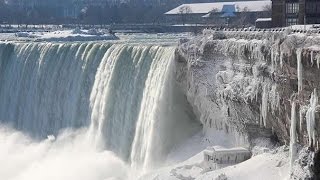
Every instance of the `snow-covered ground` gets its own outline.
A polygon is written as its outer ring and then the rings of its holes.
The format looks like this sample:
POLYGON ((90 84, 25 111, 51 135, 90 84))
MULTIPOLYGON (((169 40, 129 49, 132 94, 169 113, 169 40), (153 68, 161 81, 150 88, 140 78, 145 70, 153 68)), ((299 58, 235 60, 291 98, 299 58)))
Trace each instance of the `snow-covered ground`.
POLYGON ((214 171, 205 173, 195 178, 201 180, 206 180, 217 179, 220 174, 225 174, 228 180, 257 180, 255 179, 264 180, 280 180, 287 179, 289 176, 288 151, 281 151, 283 152, 271 153, 265 153, 255 156, 248 160, 244 162, 239 164, 214 171))
POLYGON ((40 41, 86 41, 107 40, 115 40, 119 38, 114 35, 106 32, 105 32, 94 29, 86 30, 75 29, 73 30, 65 30, 49 32, 21 32, 15 33, 15 36, 19 38, 25 38, 29 40, 40 41))
MULTIPOLYGON (((229 180, 282 180, 289 179, 290 172, 289 169, 289 148, 281 147, 276 149, 265 152, 254 156, 250 159, 241 163, 228 166, 224 168, 212 171, 205 172, 202 167, 203 155, 203 151, 201 151, 195 155, 188 159, 182 162, 175 165, 169 166, 149 173, 141 178, 143 180, 186 180, 227 180, 222 178, 225 177, 229 180)), ((197 146, 190 146, 191 149, 197 146)))
POLYGON ((217 180, 224 180, 223 177, 227 177, 228 180, 255 180, 259 177, 259 180, 282 180, 289 179, 290 172, 289 170, 290 166, 289 159, 289 148, 284 146, 280 147, 273 147, 270 142, 264 139, 260 139, 259 142, 256 142, 257 146, 252 149, 253 157, 248 160, 238 164, 232 164, 221 169, 210 171, 205 171, 202 164, 204 158, 203 151, 208 147, 216 145, 222 146, 228 148, 232 147, 230 140, 231 138, 222 131, 211 131, 210 133, 199 132, 191 138, 182 143, 173 149, 167 158, 167 166, 154 171, 149 172, 141 177, 139 178, 142 180, 217 180))

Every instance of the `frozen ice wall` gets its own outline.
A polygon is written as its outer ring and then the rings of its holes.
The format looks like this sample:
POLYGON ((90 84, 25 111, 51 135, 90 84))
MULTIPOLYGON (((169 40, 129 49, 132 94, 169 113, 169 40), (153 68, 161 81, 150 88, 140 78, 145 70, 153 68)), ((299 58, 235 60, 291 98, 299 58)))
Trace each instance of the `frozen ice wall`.
MULTIPOLYGON (((280 32, 262 31, 239 31, 233 30, 225 31, 205 30, 202 35, 192 39, 184 39, 180 41, 178 55, 176 59, 178 70, 177 78, 181 86, 185 91, 198 116, 205 127, 226 132, 236 132, 235 137, 247 136, 249 143, 254 144, 257 137, 266 137, 289 145, 290 139, 290 114, 292 95, 296 95, 297 121, 297 141, 305 145, 317 137, 318 132, 314 133, 314 117, 318 117, 315 102, 315 91, 309 103, 310 95, 314 89, 319 89, 320 82, 317 78, 320 74, 318 67, 320 50, 320 35, 314 34, 293 33, 288 29, 280 32), (310 136, 309 140, 305 138, 305 135, 310 136)), ((313 146, 317 147, 318 142, 313 141, 313 146)))

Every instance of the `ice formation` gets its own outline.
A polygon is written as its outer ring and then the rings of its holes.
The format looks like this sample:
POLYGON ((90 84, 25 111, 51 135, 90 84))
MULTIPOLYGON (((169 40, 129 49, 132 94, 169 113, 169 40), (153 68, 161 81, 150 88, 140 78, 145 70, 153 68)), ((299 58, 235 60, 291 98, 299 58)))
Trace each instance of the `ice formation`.
POLYGON ((269 95, 269 103, 271 108, 271 112, 274 116, 275 114, 275 112, 279 109, 280 105, 280 96, 278 91, 277 86, 276 84, 273 84, 270 91, 268 95, 269 95))
POLYGON ((291 170, 293 165, 295 158, 296 160, 297 152, 297 142, 296 129, 297 125, 296 114, 296 104, 293 99, 293 102, 291 102, 291 116, 290 133, 290 168, 291 170))
POLYGON ((297 59, 297 70, 298 86, 298 92, 302 91, 303 87, 303 69, 301 61, 302 51, 303 50, 299 49, 296 51, 297 59))
MULTIPOLYGON (((284 142, 290 142, 291 166, 296 156, 297 148, 297 143, 305 143, 305 138, 297 139, 306 134, 304 117, 307 110, 304 106, 304 101, 306 93, 310 86, 317 86, 316 79, 309 78, 311 75, 317 73, 310 65, 315 67, 316 62, 319 67, 318 55, 320 58, 318 43, 320 39, 318 35, 311 35, 299 33, 293 33, 289 30, 280 33, 256 32, 237 32, 237 30, 219 31, 214 31, 208 30, 204 33, 204 37, 198 37, 198 39, 188 41, 188 45, 182 45, 180 49, 180 54, 185 55, 191 47, 197 58, 193 60, 205 62, 203 66, 190 66, 190 69, 195 75, 193 80, 197 89, 208 89, 209 95, 211 87, 211 94, 207 98, 215 102, 217 105, 208 104, 210 108, 208 108, 201 103, 200 110, 202 119, 212 119, 214 124, 222 121, 231 126, 237 126, 244 129, 241 125, 250 126, 254 123, 255 128, 253 138, 257 137, 257 131, 261 130, 272 130, 272 134, 276 133, 279 138, 284 142), (220 110, 222 115, 226 111, 225 118, 218 116, 205 116, 201 113, 207 113, 211 108, 220 110), (290 95, 299 91, 295 100, 290 101, 290 95), (202 81, 210 85, 214 84, 209 88, 201 83, 196 83, 202 81), (312 60, 304 61, 309 55, 312 60), (294 89, 291 87, 295 87, 298 83, 298 88, 294 89), (208 76, 215 80, 208 80, 208 76), (291 119, 286 117, 291 114, 291 119)), ((306 123, 310 125, 310 120, 306 123)), ((188 95, 195 95, 191 93, 188 95)))
POLYGON ((316 56, 317 66, 319 70, 320 68, 320 56, 319 52, 316 56))
POLYGON ((299 132, 302 133, 303 129, 302 124, 303 126, 304 115, 303 117, 304 109, 301 107, 300 106, 299 113, 299 132))
MULTIPOLYGON (((311 51, 310 54, 310 61, 312 67, 314 63, 314 61, 313 63, 314 57, 314 51, 311 51)), ((318 66, 318 65, 317 64, 317 66, 318 66)))
POLYGON ((263 86, 262 99, 260 114, 261 113, 260 125, 266 127, 267 127, 267 120, 268 104, 268 84, 266 84, 263 86))
POLYGON ((317 110, 318 102, 318 98, 316 89, 313 90, 315 91, 311 94, 310 103, 307 110, 306 114, 306 118, 307 130, 308 134, 309 146, 313 146, 316 145, 315 130, 315 117, 317 110))

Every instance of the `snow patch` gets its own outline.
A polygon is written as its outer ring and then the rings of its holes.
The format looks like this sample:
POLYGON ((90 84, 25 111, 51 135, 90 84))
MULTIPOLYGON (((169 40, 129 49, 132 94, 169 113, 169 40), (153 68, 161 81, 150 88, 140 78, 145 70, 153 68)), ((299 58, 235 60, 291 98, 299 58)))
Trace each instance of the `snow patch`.
POLYGON ((15 33, 16 37, 21 37, 30 39, 36 41, 87 41, 108 40, 115 40, 119 39, 119 38, 112 34, 106 33, 95 29, 85 30, 81 30, 77 28, 73 30, 66 30, 49 32, 45 33, 41 32, 31 32, 33 33, 27 32, 21 32, 15 33))

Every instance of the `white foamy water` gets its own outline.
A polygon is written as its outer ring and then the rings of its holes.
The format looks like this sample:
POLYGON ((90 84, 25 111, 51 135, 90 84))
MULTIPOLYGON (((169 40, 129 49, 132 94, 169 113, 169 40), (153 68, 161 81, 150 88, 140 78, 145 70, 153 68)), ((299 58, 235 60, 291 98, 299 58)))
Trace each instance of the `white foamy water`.
POLYGON ((47 139, 40 141, 36 141, 26 136, 19 132, 2 128, 0 131, 0 161, 2 162, 2 166, 0 169, 0 175, 1 179, 12 180, 41 180, 45 179, 50 180, 75 180, 89 180, 124 179, 128 179, 128 166, 113 153, 109 151, 99 151, 95 149, 92 143, 87 139, 85 130, 81 130, 72 132, 71 131, 62 133, 54 140, 47 139))

